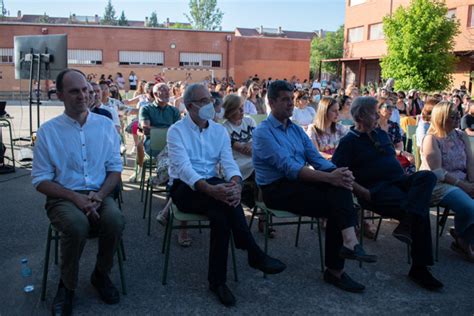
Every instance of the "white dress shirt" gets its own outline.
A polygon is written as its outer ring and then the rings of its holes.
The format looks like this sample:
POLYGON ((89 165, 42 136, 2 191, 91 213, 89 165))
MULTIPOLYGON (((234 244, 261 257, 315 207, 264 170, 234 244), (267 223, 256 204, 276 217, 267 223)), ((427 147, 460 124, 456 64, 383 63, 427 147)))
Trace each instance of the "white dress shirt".
POLYGON ((179 179, 194 189, 194 185, 198 180, 211 178, 217 176, 217 164, 220 163, 224 171, 227 182, 234 176, 242 177, 239 169, 233 158, 229 136, 225 128, 221 125, 209 120, 209 126, 201 131, 199 127, 194 123, 188 114, 185 118, 177 122, 169 128, 167 136, 168 152, 170 163, 169 170, 170 182, 174 179, 179 179))
POLYGON ((115 99, 109 98, 109 100, 107 103, 103 104, 101 104, 100 108, 104 109, 110 112, 112 116, 112 119, 114 123, 114 125, 119 127, 122 125, 121 124, 118 111, 119 109, 119 107, 117 103, 112 100, 116 100, 115 99))
POLYGON ((120 140, 113 124, 107 117, 89 112, 86 121, 83 126, 73 119, 65 114, 56 117, 43 124, 37 132, 37 137, 34 148, 34 156, 32 172, 32 183, 36 187, 43 181, 53 181, 70 190, 99 190, 105 181, 107 172, 122 172, 122 166, 120 151, 120 140))

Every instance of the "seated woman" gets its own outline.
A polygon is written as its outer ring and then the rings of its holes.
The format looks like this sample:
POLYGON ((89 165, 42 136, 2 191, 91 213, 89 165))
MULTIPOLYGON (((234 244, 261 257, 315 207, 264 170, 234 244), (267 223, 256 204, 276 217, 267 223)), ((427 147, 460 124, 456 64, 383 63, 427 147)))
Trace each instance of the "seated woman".
MULTIPOLYGON (((264 103, 264 99, 261 96, 260 92, 261 90, 259 86, 255 81, 254 83, 250 84, 247 94, 247 98, 244 105, 244 108, 255 108, 258 115, 259 114, 266 114, 266 108, 264 103), (251 103, 252 104, 247 104, 247 103, 251 103)), ((249 113, 252 114, 254 113, 249 113)))
POLYGON ((293 111, 293 115, 291 118, 292 121, 302 127, 306 130, 308 125, 312 123, 316 115, 316 111, 312 107, 308 106, 309 104, 309 98, 306 92, 301 90, 295 92, 294 103, 295 103, 295 107, 293 111))
POLYGON ((349 128, 339 123, 338 124, 339 114, 339 105, 336 100, 330 97, 323 97, 319 104, 318 111, 312 125, 308 125, 307 133, 315 146, 324 158, 330 160, 340 140, 349 130, 349 128))
POLYGON ((436 98, 430 97, 432 98, 428 98, 422 110, 422 112, 420 116, 419 117, 416 130, 416 139, 417 147, 421 147, 422 142, 429 128, 431 119, 431 115, 433 108, 440 100, 436 98))
POLYGON ((431 124, 427 134, 424 139, 422 149, 422 169, 436 171, 439 176, 439 180, 434 189, 430 203, 449 208, 455 212, 455 228, 450 231, 454 241, 451 245, 452 249, 461 254, 469 261, 474 262, 474 255, 472 247, 474 241, 474 161, 470 147, 470 143, 466 134, 456 128, 459 124, 460 115, 457 106, 449 102, 443 101, 436 105, 432 111, 431 124))
MULTIPOLYGON (((253 208, 255 205, 255 200, 258 195, 258 189, 255 180, 255 172, 252 160, 252 135, 256 125, 255 121, 250 117, 244 115, 244 103, 242 98, 234 94, 230 94, 224 98, 223 108, 225 121, 223 125, 227 130, 230 136, 233 155, 242 175, 243 184, 241 201, 246 207, 253 208)), ((262 215, 259 219, 258 229, 260 233, 264 231, 264 218, 262 215)))
POLYGON ((321 92, 319 88, 312 88, 310 91, 310 95, 311 97, 309 106, 310 106, 317 111, 318 105, 321 99, 321 92))
POLYGON ((340 123, 347 126, 351 126, 354 124, 353 119, 350 113, 350 109, 352 101, 352 98, 348 96, 344 95, 339 97, 338 96, 339 110, 339 119, 340 123))
POLYGON ((404 145, 403 143, 401 131, 400 126, 396 123, 390 120, 394 106, 393 106, 391 101, 387 98, 379 98, 378 101, 378 127, 384 131, 388 134, 393 145, 397 156, 397 159, 400 163, 404 169, 406 173, 411 174, 415 172, 416 168, 414 164, 415 160, 413 155, 403 150, 404 145))
POLYGON ((370 97, 359 97, 354 99, 351 108, 351 113, 355 121, 355 125, 346 136, 342 138, 331 161, 339 167, 347 167, 352 171, 355 178, 353 190, 363 208, 384 216, 398 219, 400 223, 392 233, 394 237, 411 246, 412 265, 409 274, 410 279, 421 286, 430 290, 440 290, 444 285, 434 277, 427 267, 433 264, 432 247, 429 212, 429 208, 432 191, 436 183, 436 176, 430 171, 421 171, 411 175, 406 175, 398 162, 392 142, 388 134, 377 126, 377 99, 370 97))

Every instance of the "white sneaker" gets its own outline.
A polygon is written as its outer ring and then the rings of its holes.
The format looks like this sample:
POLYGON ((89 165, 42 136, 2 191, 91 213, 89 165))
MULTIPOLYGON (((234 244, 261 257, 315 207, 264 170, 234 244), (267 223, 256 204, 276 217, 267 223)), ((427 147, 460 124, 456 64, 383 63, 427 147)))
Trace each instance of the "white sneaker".
POLYGON ((120 145, 120 152, 122 156, 126 151, 127 150, 125 145, 121 144, 123 145, 120 145))

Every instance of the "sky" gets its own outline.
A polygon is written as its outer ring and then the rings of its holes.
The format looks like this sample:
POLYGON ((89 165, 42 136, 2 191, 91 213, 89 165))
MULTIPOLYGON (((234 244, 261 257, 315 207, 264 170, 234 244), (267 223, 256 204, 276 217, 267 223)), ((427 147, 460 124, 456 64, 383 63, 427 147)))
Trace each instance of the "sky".
MULTIPOLYGON (((321 29, 333 31, 344 23, 345 0, 217 0, 217 5, 224 13, 222 24, 222 29, 226 31, 232 31, 237 27, 255 28, 262 26, 270 28, 277 28, 281 26, 284 30, 301 31, 309 32, 321 29)), ((96 14, 103 15, 107 0, 83 0, 79 1, 71 0, 56 1, 50 0, 3 0, 5 6, 11 16, 16 16, 18 10, 22 10, 22 14, 45 14, 57 17, 67 17, 71 14, 92 16, 96 14)), ((118 17, 123 9, 128 20, 144 20, 144 16, 149 16, 151 12, 156 11, 160 24, 169 17, 171 22, 188 22, 184 14, 189 11, 188 0, 111 0, 118 17)))

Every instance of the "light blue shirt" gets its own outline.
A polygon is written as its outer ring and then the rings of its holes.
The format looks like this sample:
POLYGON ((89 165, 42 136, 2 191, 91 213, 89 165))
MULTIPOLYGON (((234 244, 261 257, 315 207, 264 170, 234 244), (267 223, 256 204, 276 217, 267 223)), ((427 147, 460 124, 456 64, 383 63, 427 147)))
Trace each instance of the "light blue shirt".
POLYGON ((301 169, 307 164, 311 165, 314 169, 324 171, 330 171, 336 168, 336 166, 322 157, 302 128, 288 120, 286 129, 271 113, 255 130, 253 134, 253 162, 256 173, 256 181, 258 185, 268 185, 280 179, 285 178, 292 180, 296 180, 301 169))
POLYGON ((122 172, 122 166, 120 151, 120 139, 112 121, 107 117, 89 112, 85 122, 82 126, 76 121, 65 114, 65 113, 46 122, 39 128, 34 148, 34 156, 32 172, 32 183, 36 188, 42 181, 53 181, 70 190, 91 190, 98 191, 103 184, 108 172, 122 172))

